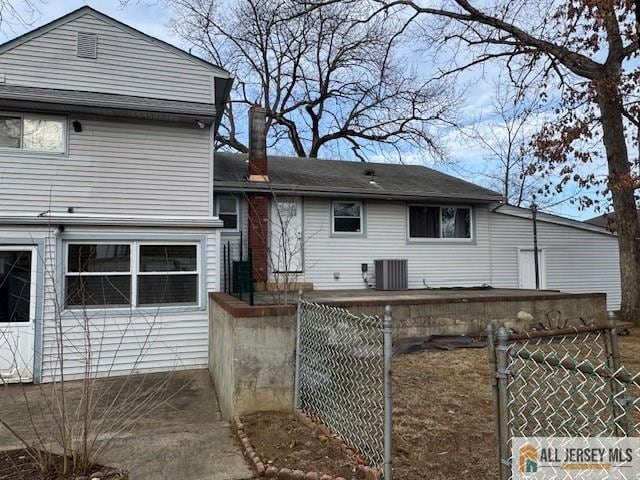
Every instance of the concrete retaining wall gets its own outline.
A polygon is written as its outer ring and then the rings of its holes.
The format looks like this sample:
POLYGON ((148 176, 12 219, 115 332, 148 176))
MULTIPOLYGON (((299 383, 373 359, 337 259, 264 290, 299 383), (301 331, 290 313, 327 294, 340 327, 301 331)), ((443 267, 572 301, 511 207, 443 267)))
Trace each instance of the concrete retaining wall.
POLYGON ((266 307, 252 307, 226 294, 216 293, 210 296, 210 317, 209 368, 215 387, 223 416, 228 419, 234 416, 259 411, 275 410, 286 411, 291 410, 293 405, 294 356, 295 342, 295 307, 272 306, 266 307))
MULTIPOLYGON (((547 324, 549 317, 557 319, 562 323, 566 320, 569 325, 583 325, 581 318, 588 323, 603 323, 607 322, 606 298, 605 294, 570 294, 528 299, 524 298, 472 299, 459 301, 410 303, 392 304, 394 323, 394 337, 401 338, 439 334, 454 335, 474 335, 483 334, 489 322, 504 322, 506 326, 518 330, 528 329, 540 323, 547 324), (533 317, 533 321, 519 317, 519 312, 525 312, 533 317)), ((364 302, 360 304, 340 304, 355 314, 365 313, 383 315, 384 305, 364 302)), ((528 317, 521 314, 520 317, 528 317)))
MULTIPOLYGON (((295 306, 251 306, 223 293, 210 294, 210 316, 209 369, 214 382, 221 410, 225 418, 254 412, 271 410, 288 411, 293 407, 294 360, 295 338, 295 306)), ((607 321, 605 294, 540 295, 534 299, 522 297, 493 297, 439 301, 429 300, 392 301, 395 338, 402 338, 438 334, 461 335, 483 334, 489 321, 504 322, 507 326, 521 330, 546 320, 550 311, 562 322, 579 326, 581 317, 588 323, 603 323, 607 321), (526 312, 534 318, 530 321, 518 319, 519 312, 526 312)), ((328 303, 347 308, 353 313, 383 314, 384 303, 367 301, 341 301, 328 303)))

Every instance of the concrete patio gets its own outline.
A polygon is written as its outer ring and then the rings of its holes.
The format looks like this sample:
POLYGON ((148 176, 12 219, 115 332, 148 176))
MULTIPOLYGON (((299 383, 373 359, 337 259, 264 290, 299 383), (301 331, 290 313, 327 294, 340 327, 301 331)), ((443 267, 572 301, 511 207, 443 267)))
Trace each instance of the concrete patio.
MULTIPOLYGON (((129 470, 131 480, 145 479, 164 480, 249 480, 253 475, 235 444, 229 425, 220 415, 216 395, 207 370, 195 370, 155 375, 120 377, 98 381, 95 391, 100 397, 96 410, 98 418, 104 412, 120 420, 107 423, 98 440, 113 439, 98 460, 102 464, 129 470), (151 403, 156 405, 152 412, 122 431, 122 426, 133 421, 139 414, 133 406, 132 398, 150 398, 161 387, 165 392, 151 403), (106 410, 117 395, 120 400, 121 408, 106 410)), ((12 385, 0 390, 0 407, 2 415, 19 434, 30 440, 35 436, 32 424, 36 424, 41 433, 55 430, 55 422, 52 415, 48 414, 47 398, 51 398, 52 384, 37 385, 12 385)), ((21 447, 18 441, 4 427, 0 426, 0 451, 21 447)), ((82 394, 82 382, 69 382, 67 398, 77 403, 82 394)), ((66 410, 73 413, 74 407, 66 410)))

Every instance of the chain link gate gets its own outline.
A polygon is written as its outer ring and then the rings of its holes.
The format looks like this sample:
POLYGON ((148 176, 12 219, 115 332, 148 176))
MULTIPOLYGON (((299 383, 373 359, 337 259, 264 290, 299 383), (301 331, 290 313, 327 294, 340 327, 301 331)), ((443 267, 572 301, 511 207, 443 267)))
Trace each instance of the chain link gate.
MULTIPOLYGON (((512 456, 511 439, 516 437, 640 437, 640 373, 631 373, 621 364, 615 325, 579 327, 515 334, 502 327, 496 332, 490 324, 487 330, 489 356, 495 405, 501 480, 512 478, 512 456)), ((558 473, 558 479, 568 478, 568 472, 558 473)))
POLYGON ((354 315, 346 309, 305 301, 301 294, 298 301, 296 349, 295 388, 295 406, 308 415, 319 420, 337 434, 348 444, 362 455, 371 467, 383 468, 385 480, 391 480, 391 388, 392 320, 390 307, 386 307, 384 316, 354 315))

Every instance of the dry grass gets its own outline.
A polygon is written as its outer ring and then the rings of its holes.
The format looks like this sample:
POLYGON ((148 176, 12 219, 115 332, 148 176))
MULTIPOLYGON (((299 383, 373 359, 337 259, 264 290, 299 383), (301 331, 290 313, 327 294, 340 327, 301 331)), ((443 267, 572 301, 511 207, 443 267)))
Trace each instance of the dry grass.
MULTIPOLYGON (((497 479, 497 467, 493 404, 490 388, 486 349, 463 349, 444 352, 426 352, 399 356, 394 359, 393 371, 394 381, 394 463, 395 477, 399 480, 425 480, 472 478, 476 480, 497 479)), ((640 329, 636 329, 631 336, 619 337, 623 362, 631 371, 640 371, 640 329)))

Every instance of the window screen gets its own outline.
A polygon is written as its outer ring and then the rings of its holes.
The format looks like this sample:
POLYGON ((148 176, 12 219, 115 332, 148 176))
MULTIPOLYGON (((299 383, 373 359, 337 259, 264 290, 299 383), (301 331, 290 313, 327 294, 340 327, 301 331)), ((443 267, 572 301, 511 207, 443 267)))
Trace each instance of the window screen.
POLYGON ((341 201, 339 202, 333 202, 332 206, 333 212, 333 231, 336 232, 359 233, 362 231, 362 204, 359 202, 351 202, 341 201))

